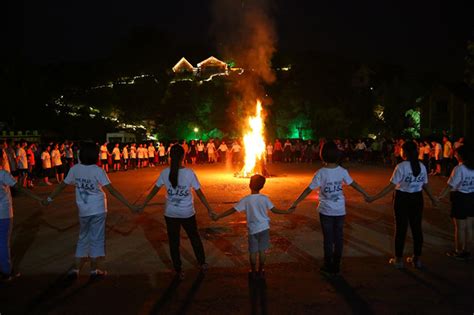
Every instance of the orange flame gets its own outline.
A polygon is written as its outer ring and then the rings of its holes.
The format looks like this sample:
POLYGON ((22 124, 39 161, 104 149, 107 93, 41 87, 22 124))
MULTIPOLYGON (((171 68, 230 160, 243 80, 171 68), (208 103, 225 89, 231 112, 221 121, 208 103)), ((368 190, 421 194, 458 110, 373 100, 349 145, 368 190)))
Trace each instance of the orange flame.
POLYGON ((262 106, 260 100, 257 100, 256 107, 256 115, 248 117, 248 122, 250 129, 244 136, 245 159, 245 163, 241 173, 245 177, 251 176, 254 174, 262 172, 261 167, 261 163, 258 162, 264 162, 265 156, 264 124, 262 116, 262 106))

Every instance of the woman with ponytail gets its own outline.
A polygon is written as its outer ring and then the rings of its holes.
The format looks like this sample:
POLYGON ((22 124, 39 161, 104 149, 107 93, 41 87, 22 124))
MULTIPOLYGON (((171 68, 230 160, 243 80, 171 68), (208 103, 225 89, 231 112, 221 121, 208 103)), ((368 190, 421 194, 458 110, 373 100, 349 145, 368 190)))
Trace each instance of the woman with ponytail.
POLYGON ((211 218, 214 213, 201 189, 200 184, 193 170, 188 168, 183 167, 184 151, 183 147, 179 145, 173 145, 170 150, 170 167, 163 170, 160 175, 155 185, 141 206, 142 210, 159 191, 163 185, 167 188, 165 212, 164 213, 169 241, 170 252, 174 268, 180 278, 184 277, 179 249, 180 243, 180 230, 182 225, 190 240, 197 260, 202 271, 206 271, 207 267, 203 245, 198 232, 192 193, 191 188, 195 190, 197 196, 207 209, 211 218))
POLYGON ((451 217, 453 221, 455 229, 454 235, 455 243, 455 250, 445 253, 449 256, 459 260, 468 260, 470 257, 469 244, 472 240, 474 225, 474 158, 472 148, 466 145, 461 145, 455 152, 455 156, 459 163, 453 170, 445 188, 444 188, 439 197, 441 199, 445 197, 448 193, 451 193, 451 217))
POLYGON ((414 255, 406 260, 418 269, 422 267, 420 258, 422 250, 423 239, 422 226, 422 221, 423 199, 422 190, 425 191, 433 203, 433 205, 437 205, 437 199, 434 197, 428 184, 428 177, 426 168, 418 159, 418 153, 416 144, 412 141, 408 141, 403 144, 402 158, 405 159, 397 165, 395 169, 388 185, 376 195, 367 198, 368 203, 383 197, 395 189, 394 207, 395 227, 395 257, 388 261, 398 269, 404 268, 403 253, 408 225, 410 225, 414 246, 414 255))

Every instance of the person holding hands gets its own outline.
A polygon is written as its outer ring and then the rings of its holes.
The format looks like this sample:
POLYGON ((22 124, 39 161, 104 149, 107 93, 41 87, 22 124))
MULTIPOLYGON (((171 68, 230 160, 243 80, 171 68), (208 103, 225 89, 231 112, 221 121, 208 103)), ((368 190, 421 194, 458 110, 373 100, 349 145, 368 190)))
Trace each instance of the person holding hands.
POLYGON ((164 185, 166 189, 166 202, 164 215, 168 234, 170 252, 174 268, 178 277, 183 280, 184 276, 180 254, 180 230, 182 226, 189 237, 195 255, 202 272, 206 271, 208 267, 206 262, 204 248, 197 228, 196 215, 191 187, 195 192, 197 196, 206 208, 210 217, 215 214, 202 191, 199 181, 193 170, 183 166, 184 154, 185 153, 183 147, 179 145, 173 145, 170 150, 170 167, 165 169, 161 172, 157 181, 153 188, 145 199, 141 208, 141 212, 164 185))
POLYGON ((106 196, 103 189, 104 187, 111 194, 134 212, 138 212, 138 208, 130 204, 112 185, 107 175, 105 170, 96 165, 97 157, 99 153, 98 147, 92 143, 84 143, 80 149, 80 163, 73 166, 70 170, 64 181, 60 183, 47 199, 43 201, 43 205, 48 205, 69 185, 75 186, 76 196, 76 202, 79 212, 79 220, 80 226, 78 239, 73 267, 68 272, 68 279, 73 280, 77 279, 81 268, 86 259, 90 257, 91 265, 90 275, 91 279, 95 279, 104 277, 108 273, 100 267, 100 260, 105 257, 105 231, 107 208, 107 203, 106 196))
POLYGON ((455 229, 454 236, 455 243, 454 250, 447 252, 447 255, 456 259, 465 261, 469 259, 471 255, 469 248, 473 236, 474 222, 474 156, 472 149, 469 145, 461 145, 455 152, 455 156, 459 164, 453 170, 447 182, 446 186, 440 194, 439 199, 442 199, 450 193, 451 207, 451 217, 453 221, 455 229))
POLYGON ((435 206, 437 206, 437 199, 434 197, 428 184, 428 176, 426 168, 422 162, 418 160, 418 153, 416 144, 412 141, 408 141, 403 144, 402 158, 405 159, 397 165, 393 173, 389 184, 376 195, 366 198, 366 202, 372 202, 383 197, 391 192, 395 190, 394 206, 395 228, 395 256, 388 261, 396 268, 400 269, 404 268, 403 255, 405 241, 408 225, 410 225, 413 239, 414 251, 413 256, 408 258, 407 262, 419 269, 423 267, 420 257, 422 253, 423 237, 422 226, 423 196, 422 191, 425 191, 435 206))
POLYGON ((264 176, 256 174, 251 177, 249 187, 252 193, 243 198, 232 208, 218 215, 213 215, 213 219, 217 220, 238 212, 245 212, 247 217, 249 258, 251 270, 251 279, 256 278, 257 273, 257 253, 259 262, 258 271, 258 275, 263 278, 264 276, 264 267, 266 259, 266 251, 270 245, 269 226, 270 219, 267 212, 269 210, 274 213, 281 214, 290 214, 294 209, 284 210, 277 209, 266 195, 260 194, 260 191, 264 186, 266 180, 264 176))
POLYGON ((319 269, 322 273, 331 275, 340 273, 340 266, 343 248, 343 229, 346 212, 345 199, 343 192, 343 184, 348 185, 366 197, 368 196, 364 189, 351 178, 347 170, 342 167, 338 164, 341 155, 335 143, 331 141, 324 144, 321 150, 321 158, 324 162, 324 166, 316 172, 310 184, 301 194, 293 204, 290 209, 296 208, 300 202, 304 200, 313 190, 320 189, 318 210, 324 241, 324 265, 319 269))

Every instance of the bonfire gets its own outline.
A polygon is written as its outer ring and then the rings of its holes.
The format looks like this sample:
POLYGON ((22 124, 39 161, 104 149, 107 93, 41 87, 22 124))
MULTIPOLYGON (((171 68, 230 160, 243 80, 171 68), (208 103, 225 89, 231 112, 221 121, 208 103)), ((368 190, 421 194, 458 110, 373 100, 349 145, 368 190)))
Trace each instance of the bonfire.
POLYGON ((248 129, 243 139, 245 152, 244 166, 240 172, 235 175, 240 177, 250 177, 255 174, 259 174, 264 176, 268 176, 265 165, 265 153, 264 124, 262 113, 262 106, 260 100, 257 100, 256 105, 256 111, 255 116, 250 116, 248 119, 248 129))

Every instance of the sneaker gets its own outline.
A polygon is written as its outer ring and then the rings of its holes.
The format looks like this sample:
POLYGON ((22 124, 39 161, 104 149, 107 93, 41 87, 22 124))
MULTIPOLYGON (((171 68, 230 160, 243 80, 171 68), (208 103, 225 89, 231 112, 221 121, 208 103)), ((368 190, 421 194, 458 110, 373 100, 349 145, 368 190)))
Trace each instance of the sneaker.
POLYGON ((404 269, 404 264, 402 259, 400 258, 392 258, 389 260, 389 264, 393 265, 396 269, 404 269))
POLYGON ((0 273, 0 281, 4 282, 8 282, 13 280, 21 276, 22 275, 18 272, 12 271, 11 273, 7 275, 7 274, 0 273))
POLYGON ((67 274, 66 276, 66 280, 71 281, 73 281, 77 279, 79 275, 79 269, 70 269, 67 274))
POLYGON ((97 269, 90 271, 90 279, 93 280, 98 280, 103 278, 107 275, 107 271, 102 270, 98 269, 97 269))
POLYGON ((46 181, 46 185, 50 186, 53 185, 52 183, 48 181, 47 183, 46 181))
POLYGON ((412 256, 407 258, 407 263, 411 264, 414 268, 418 269, 422 269, 424 267, 421 261, 418 257, 412 256))

